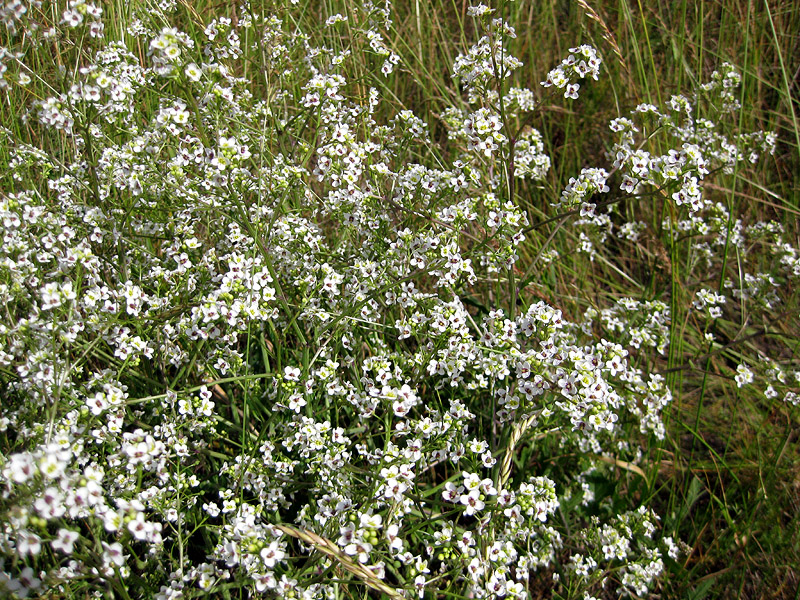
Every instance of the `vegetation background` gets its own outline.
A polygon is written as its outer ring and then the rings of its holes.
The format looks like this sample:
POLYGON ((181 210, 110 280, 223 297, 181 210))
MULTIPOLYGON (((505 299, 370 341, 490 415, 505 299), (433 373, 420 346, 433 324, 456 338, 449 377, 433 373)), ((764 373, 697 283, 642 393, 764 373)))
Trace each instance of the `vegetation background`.
MULTIPOLYGON (((724 351, 709 357, 707 362, 690 360, 704 351, 700 325, 686 318, 692 297, 683 292, 688 282, 706 275, 684 271, 680 259, 658 237, 645 237, 629 247, 600 247, 594 261, 574 252, 579 240, 569 229, 549 222, 526 241, 520 266, 532 261, 547 241, 566 259, 552 265, 547 276, 534 281, 522 292, 545 300, 578 320, 587 306, 606 306, 619 296, 658 298, 671 295, 672 323, 669 355, 651 367, 667 374, 676 400, 669 410, 668 435, 663 445, 647 448, 649 470, 647 491, 676 534, 693 549, 667 578, 663 598, 800 598, 800 452, 797 414, 737 388, 728 374, 738 355, 752 351, 797 363, 799 346, 790 342, 791 355, 776 356, 777 340, 798 340, 798 294, 796 289, 782 289, 785 305, 760 320, 717 323, 729 343, 724 351)), ((723 62, 734 64, 742 75, 739 131, 776 131, 779 149, 751 171, 725 176, 710 193, 753 221, 772 219, 783 224, 796 244, 800 211, 800 12, 792 1, 566 1, 506 2, 504 17, 517 28, 519 48, 516 55, 524 62, 520 84, 533 88, 572 46, 589 42, 604 56, 602 78, 582 88, 580 102, 566 105, 558 99, 538 114, 533 126, 540 130, 553 164, 546 187, 555 196, 582 167, 607 164, 607 123, 643 102, 659 106, 674 93, 690 94, 723 62)), ((476 37, 466 16, 467 0, 408 1, 396 3, 393 46, 406 62, 388 82, 398 108, 408 107, 431 123, 447 101, 458 95, 450 78, 450 64, 476 37)), ((660 219, 661 202, 640 203, 637 218, 650 223, 660 219)), ((525 206, 534 222, 551 216, 539 202, 525 206)))
MULTIPOLYGON (((577 322, 589 306, 609 306, 620 296, 648 299, 668 298, 672 314, 668 355, 651 357, 649 369, 666 375, 675 399, 667 411, 667 438, 644 449, 644 477, 620 465, 620 478, 630 481, 617 492, 637 494, 664 517, 662 527, 691 548, 670 570, 659 592, 664 599, 739 598, 800 599, 800 420, 796 409, 768 399, 754 389, 736 387, 732 374, 743 355, 765 355, 785 365, 800 364, 799 291, 786 286, 778 291, 783 303, 775 309, 716 320, 714 334, 725 342, 719 351, 707 352, 703 325, 689 315, 693 296, 685 291, 710 274, 689 271, 682 249, 653 233, 627 245, 618 242, 599 248, 591 258, 577 251, 577 234, 554 216, 544 197, 556 198, 582 167, 608 165, 608 122, 644 102, 660 106, 674 93, 690 94, 723 62, 733 63, 742 75, 738 131, 776 131, 778 148, 752 168, 717 177, 705 191, 751 222, 772 219, 785 227, 785 240, 800 248, 800 8, 793 0, 750 1, 520 0, 504 3, 503 17, 517 29, 515 54, 526 64, 517 74, 519 85, 533 88, 576 45, 588 42, 604 56, 601 79, 582 88, 580 101, 566 104, 558 98, 537 112, 531 125, 540 130, 553 165, 545 182, 521 183, 516 197, 534 225, 519 252, 520 295, 526 304, 541 298, 577 322), (526 265, 536 263, 547 248, 556 249, 563 258, 526 277, 526 265)), ((396 0, 393 9, 393 26, 386 42, 404 61, 386 78, 373 76, 367 56, 347 80, 383 86, 386 120, 406 107, 430 124, 432 139, 444 145, 447 133, 438 116, 461 96, 451 78, 453 60, 477 39, 466 0, 396 0)), ((226 1, 182 2, 170 23, 199 38, 209 13, 234 16, 226 1)), ((348 1, 301 0, 295 13, 311 37, 329 35, 319 24, 329 15, 348 12, 348 1)), ((36 141, 36 131, 19 125, 18 107, 30 101, 25 89, 10 88, 0 110, 0 122, 31 143, 36 141)), ((103 2, 109 37, 125 39, 127 23, 145 0, 123 1, 103 2)), ((655 198, 622 207, 658 231, 664 203, 655 198)), ((722 276, 716 273, 709 287, 721 287, 722 276)), ((658 140, 653 138, 651 152, 658 152, 658 140)), ((326 40, 329 45, 348 43, 341 40, 326 40)))

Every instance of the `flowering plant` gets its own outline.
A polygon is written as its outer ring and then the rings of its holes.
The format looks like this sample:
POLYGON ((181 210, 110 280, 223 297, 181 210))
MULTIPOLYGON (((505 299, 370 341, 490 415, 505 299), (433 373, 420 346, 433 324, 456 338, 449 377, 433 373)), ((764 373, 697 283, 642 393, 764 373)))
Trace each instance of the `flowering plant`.
MULTIPOLYGON (((261 13, 244 1, 225 15, 182 24, 172 3, 163 3, 170 25, 143 11, 113 36, 102 5, 70 0, 55 21, 41 3, 5 10, 4 85, 33 90, 18 124, 37 132, 26 141, 9 123, 1 132, 10 170, 3 176, 0 290, 5 317, 0 328, 0 591, 15 598, 44 594, 171 598, 248 594, 254 597, 334 598, 343 586, 364 586, 391 597, 523 597, 545 585, 560 597, 643 596, 653 590, 682 545, 662 530, 661 517, 643 496, 649 476, 640 445, 666 437, 662 415, 673 399, 666 377, 648 368, 647 352, 666 353, 672 325, 668 302, 627 298, 571 318, 557 304, 524 296, 526 243, 534 227, 519 186, 544 182, 553 165, 542 133, 531 125, 552 86, 572 102, 600 76, 601 56, 591 45, 579 45, 532 90, 515 80, 523 62, 512 55, 515 28, 483 4, 468 9, 479 36, 452 64, 453 99, 435 124, 409 109, 393 110, 381 86, 403 60, 390 43, 391 7, 350 1, 348 13, 328 15, 319 39, 296 25, 294 7, 261 13), (46 69, 27 59, 53 47, 70 67, 46 69), (440 149, 430 130, 443 125, 447 138, 440 149), (375 75, 353 77, 366 65, 375 75)), ((583 254, 612 238, 632 240, 646 228, 599 199, 615 190, 633 199, 655 190, 673 202, 662 228, 671 239, 690 233, 700 238, 692 259, 712 264, 721 241, 781 235, 777 226, 728 227, 734 216, 703 194, 705 178, 774 150, 775 137, 758 132, 728 137, 694 114, 700 101, 716 102, 723 114, 735 112, 736 71, 726 64, 693 99, 675 95, 664 107, 642 106, 610 123, 615 138, 607 167, 584 167, 550 203, 554 212, 575 215, 583 254), (649 126, 664 135, 669 149, 657 155, 641 148, 649 126)), ((761 272, 726 296, 698 284, 694 308, 710 327, 734 301, 778 302, 775 282, 761 272)), ((772 248, 787 277, 798 277, 797 251, 787 243, 772 248)), ((771 374, 783 394, 792 394, 786 372, 775 366, 771 374)), ((753 373, 742 363, 736 384, 753 384, 753 373)))

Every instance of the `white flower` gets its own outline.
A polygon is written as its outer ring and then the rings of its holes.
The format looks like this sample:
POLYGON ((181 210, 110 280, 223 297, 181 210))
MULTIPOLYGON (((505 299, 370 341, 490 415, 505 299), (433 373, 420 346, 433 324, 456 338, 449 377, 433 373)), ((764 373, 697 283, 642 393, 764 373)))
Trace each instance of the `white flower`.
POLYGON ((568 84, 565 88, 564 97, 570 99, 578 99, 578 92, 580 85, 576 83, 572 84, 568 84))
POLYGON ((282 560, 285 554, 278 541, 273 541, 266 547, 261 550, 260 555, 262 560, 267 568, 273 568, 276 564, 278 562, 282 560))
POLYGON ((42 305, 42 310, 48 310, 60 306, 62 302, 61 296, 58 284, 54 282, 50 282, 41 289, 42 305))
POLYGON ((380 529, 382 525, 382 516, 379 514, 360 514, 360 519, 361 527, 367 529, 373 530, 376 529, 380 529))
POLYGON ((79 539, 79 535, 77 532, 63 528, 60 528, 58 532, 58 537, 54 540, 51 543, 52 548, 66 554, 72 554, 75 542, 79 539))
POLYGON ((104 412, 109 406, 106 396, 103 392, 97 392, 93 397, 87 398, 86 403, 87 407, 89 408, 93 415, 98 416, 104 412))
POLYGON ((40 580, 34 576, 34 572, 32 568, 26 566, 21 572, 16 580, 10 580, 8 587, 9 591, 16 591, 18 597, 25 598, 30 591, 36 591, 40 589, 42 584, 40 580))
POLYGON ((118 531, 122 527, 123 523, 123 517, 118 511, 112 510, 107 510, 103 516, 104 526, 105 530, 111 532, 118 531))
POLYGON ((479 17, 492 13, 494 9, 492 9, 482 3, 475 6, 468 7, 467 12, 468 16, 479 17))
POLYGON ((187 64, 184 71, 186 75, 191 81, 195 82, 199 81, 202 76, 202 71, 194 62, 187 64))
POLYGON ((480 498, 481 495, 479 490, 472 490, 468 494, 464 494, 459 498, 460 503, 466 506, 465 514, 469 516, 474 514, 476 512, 481 510, 485 507, 485 503, 480 498))
POLYGON ((752 372, 745 364, 739 364, 736 370, 737 374, 734 378, 736 383, 739 388, 743 387, 744 385, 752 383, 754 380, 754 376, 752 372))
POLYGON ((18 535, 17 540, 17 552, 22 556, 29 554, 32 556, 38 555, 41 550, 41 539, 35 534, 26 530, 22 530, 18 535))
POLYGON ((9 460, 6 464, 3 470, 3 476, 15 483, 25 483, 35 475, 37 470, 34 460, 30 453, 18 453, 11 456, 9 460))
POLYGON ((369 554, 372 550, 372 545, 366 541, 357 540, 349 544, 344 549, 345 553, 351 556, 357 556, 357 558, 362 564, 369 561, 369 554))
POLYGON ((60 452, 46 452, 39 461, 39 470, 43 476, 48 479, 54 479, 62 475, 66 467, 66 463, 62 460, 60 452))
POLYGON ((122 545, 118 542, 111 544, 101 541, 101 544, 104 550, 103 555, 103 559, 106 564, 112 564, 118 567, 123 567, 125 563, 125 557, 124 557, 122 545))

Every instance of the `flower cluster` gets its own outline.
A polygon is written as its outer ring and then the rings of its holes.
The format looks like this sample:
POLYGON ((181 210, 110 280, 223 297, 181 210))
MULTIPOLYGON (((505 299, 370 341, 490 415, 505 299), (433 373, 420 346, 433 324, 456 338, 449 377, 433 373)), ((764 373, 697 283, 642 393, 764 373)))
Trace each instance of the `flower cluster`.
POLYGON ((640 348, 644 345, 654 348, 661 354, 665 352, 669 339, 669 331, 670 311, 668 306, 660 301, 641 302, 630 298, 622 298, 611 308, 600 310, 600 318, 606 328, 610 331, 617 331, 633 348, 640 348))
POLYGON ((549 72, 545 81, 541 82, 542 86, 546 88, 554 86, 559 89, 564 89, 564 98, 571 99, 577 99, 580 86, 579 80, 589 77, 597 81, 599 76, 599 71, 602 61, 595 49, 587 45, 583 45, 578 47, 569 49, 570 53, 560 64, 549 72))
POLYGON ((516 38, 516 33, 513 27, 500 18, 489 20, 488 16, 491 12, 485 8, 475 7, 471 10, 472 15, 480 18, 486 34, 464 54, 460 54, 456 59, 453 66, 452 77, 464 85, 474 98, 495 89, 497 82, 501 82, 510 77, 514 71, 523 65, 506 47, 507 42, 516 38))
POLYGON ((708 289, 701 289, 696 294, 696 299, 693 304, 694 309, 703 311, 707 313, 708 317, 714 319, 722 316, 722 309, 721 305, 726 301, 725 296, 708 289))

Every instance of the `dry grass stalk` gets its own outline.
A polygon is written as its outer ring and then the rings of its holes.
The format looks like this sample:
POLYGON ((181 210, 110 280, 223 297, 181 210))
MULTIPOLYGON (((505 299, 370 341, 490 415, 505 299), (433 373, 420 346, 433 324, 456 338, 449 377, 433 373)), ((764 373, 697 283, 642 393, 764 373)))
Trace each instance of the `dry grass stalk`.
POLYGON ((600 27, 602 31, 602 38, 611 48, 613 52, 617 57, 619 62, 629 81, 630 81, 630 72, 615 37, 602 17, 584 0, 577 0, 578 5, 584 9, 586 16, 597 23, 600 27))
POLYGON ((358 563, 353 561, 348 555, 341 551, 335 543, 317 534, 307 530, 303 530, 287 525, 276 525, 277 529, 290 536, 303 541, 337 562, 346 570, 361 580, 369 587, 395 600, 403 600, 405 597, 403 593, 385 584, 370 570, 358 563))

